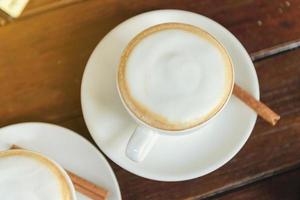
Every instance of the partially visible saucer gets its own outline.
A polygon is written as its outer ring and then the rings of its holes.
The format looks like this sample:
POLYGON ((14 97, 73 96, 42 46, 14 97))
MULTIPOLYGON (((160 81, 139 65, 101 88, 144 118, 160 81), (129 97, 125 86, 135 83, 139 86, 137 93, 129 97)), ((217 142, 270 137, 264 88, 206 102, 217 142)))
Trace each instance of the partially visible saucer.
MULTIPOLYGON (((0 146, 1 150, 7 149, 8 146, 12 144, 17 144, 17 145, 27 149, 39 152, 58 162, 61 166, 94 183, 108 190, 109 192, 108 200, 121 200, 121 196, 119 186, 113 171, 103 155, 90 143, 87 140, 70 130, 56 125, 44 123, 39 123, 22 123, 8 126, 0 129, 0 146)), ((79 193, 76 193, 78 200, 87 200, 89 198, 79 193)))
POLYGON ((231 159, 244 145, 250 135, 258 115, 235 97, 231 97, 225 109, 211 122, 201 129, 192 134, 177 137, 164 135, 160 135, 157 143, 143 162, 135 163, 128 159, 125 154, 125 149, 130 136, 137 125, 131 118, 122 105, 116 89, 116 72, 121 53, 131 39, 137 34, 148 27, 165 22, 179 22, 186 23, 201 27, 216 37, 225 47, 232 58, 234 66, 236 82, 258 99, 259 95, 259 89, 257 77, 252 61, 244 48, 232 34, 221 25, 201 15, 185 11, 175 10, 159 10, 141 14, 127 20, 116 27, 102 39, 92 54, 87 64, 83 77, 81 91, 81 99, 84 118, 91 135, 101 150, 112 160, 123 168, 137 175, 150 179, 165 181, 179 181, 191 179, 202 176, 219 168, 231 159))

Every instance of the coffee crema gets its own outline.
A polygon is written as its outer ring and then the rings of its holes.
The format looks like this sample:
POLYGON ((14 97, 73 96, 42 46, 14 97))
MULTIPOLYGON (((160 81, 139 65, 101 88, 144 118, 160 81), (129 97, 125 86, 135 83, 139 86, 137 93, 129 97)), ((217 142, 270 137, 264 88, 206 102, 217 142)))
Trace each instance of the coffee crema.
POLYGON ((148 28, 136 36, 128 45, 124 51, 120 61, 117 80, 120 93, 122 99, 132 113, 140 120, 150 126, 160 129, 170 131, 176 131, 190 129, 205 122, 216 114, 224 105, 230 96, 233 86, 233 67, 229 56, 225 49, 215 38, 205 31, 197 27, 191 25, 179 23, 165 23, 148 28))
POLYGON ((26 200, 72 200, 71 190, 63 173, 54 163, 42 155, 26 150, 9 150, 7 151, 0 152, 0 194, 1 200, 15 200, 19 199, 26 200))

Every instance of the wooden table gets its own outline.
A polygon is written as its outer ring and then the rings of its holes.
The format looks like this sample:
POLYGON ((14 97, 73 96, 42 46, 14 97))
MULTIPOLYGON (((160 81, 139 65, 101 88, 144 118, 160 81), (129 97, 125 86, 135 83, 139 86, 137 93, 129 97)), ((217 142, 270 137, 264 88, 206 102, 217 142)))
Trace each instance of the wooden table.
POLYGON ((191 0, 150 0, 146 1, 130 0, 31 0, 21 17, 15 20, 0 14, 0 106, 0 126, 26 121, 44 121, 65 126, 81 134, 92 141, 84 122, 82 115, 80 103, 80 87, 83 70, 91 52, 106 33, 122 21, 137 14, 150 10, 170 8, 189 10, 210 17, 230 30, 242 43, 250 54, 255 64, 260 83, 261 99, 283 117, 277 126, 273 127, 259 119, 249 140, 239 153, 227 164, 209 175, 189 181, 173 183, 158 182, 145 179, 132 174, 122 169, 110 161, 118 179, 124 200, 149 199, 203 199, 207 198, 226 199, 300 199, 300 48, 300 8, 300 0, 266 0, 262 1, 246 0, 226 0, 222 1, 206 0, 199 1, 191 0))

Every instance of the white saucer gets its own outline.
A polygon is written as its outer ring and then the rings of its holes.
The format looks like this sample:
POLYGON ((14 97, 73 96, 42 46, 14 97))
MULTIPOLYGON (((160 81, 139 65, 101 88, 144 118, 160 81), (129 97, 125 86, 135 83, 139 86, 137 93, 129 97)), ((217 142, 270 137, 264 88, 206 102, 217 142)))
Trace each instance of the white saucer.
POLYGON ((87 64, 82 81, 81 96, 82 107, 85 121, 94 140, 104 153, 113 161, 125 169, 137 175, 151 179, 165 181, 180 181, 199 177, 215 170, 230 160, 242 147, 250 135, 256 120, 256 114, 233 95, 226 108, 210 123, 194 134, 176 137, 172 136, 160 135, 157 143, 143 162, 137 163, 130 161, 125 155, 125 147, 136 125, 122 105, 116 89, 116 72, 120 56, 127 43, 139 32, 153 25, 166 22, 181 22, 199 26, 212 34, 225 46, 232 58, 235 69, 236 82, 248 91, 255 97, 259 99, 259 88, 256 73, 251 59, 241 44, 232 34, 219 24, 203 16, 190 12, 175 10, 159 10, 138 15, 123 22, 106 35, 98 45, 92 54, 87 64))
MULTIPOLYGON (((21 123, 19 124, 11 125, 0 129, 0 142, 3 150, 4 145, 8 147, 9 144, 16 144, 25 148, 39 152, 53 159, 65 168, 108 190, 109 192, 108 200, 120 200, 121 196, 118 183, 114 174, 110 166, 102 154, 90 143, 87 140, 70 130, 59 126, 45 123, 21 123)), ((77 200, 85 200, 90 199, 81 194, 77 193, 77 200)))

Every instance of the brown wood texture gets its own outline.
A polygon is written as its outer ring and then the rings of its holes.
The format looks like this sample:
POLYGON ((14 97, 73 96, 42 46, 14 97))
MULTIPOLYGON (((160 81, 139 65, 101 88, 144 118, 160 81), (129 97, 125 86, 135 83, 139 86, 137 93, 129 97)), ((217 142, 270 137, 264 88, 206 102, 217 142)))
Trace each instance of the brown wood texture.
MULTIPOLYGON (((196 12, 207 16, 217 21, 228 28, 237 36, 250 52, 254 52, 266 48, 286 42, 299 39, 299 20, 297 20, 300 16, 300 4, 298 0, 275 0, 271 2, 268 0, 246 0, 242 1, 236 0, 226 0, 222 1, 212 0, 204 0, 200 1, 188 0, 184 1, 178 0, 168 0, 162 1, 158 0, 144 1, 130 0, 126 1, 112 0, 99 1, 97 0, 31 0, 29 4, 24 11, 20 19, 21 20, 30 16, 36 18, 35 15, 43 14, 54 9, 63 7, 70 6, 69 10, 61 10, 62 12, 67 13, 75 18, 88 15, 92 15, 100 21, 102 29, 109 23, 109 28, 111 28, 120 22, 132 16, 146 11, 158 9, 181 9, 196 12), (85 12, 87 9, 93 13, 85 12), (80 2, 77 6, 73 4, 80 2), (263 35, 266 37, 261 37, 263 35)), ((61 24, 64 24, 64 18, 59 18, 62 20, 61 24)), ((93 24, 98 27, 99 24, 93 24)))
MULTIPOLYGON (((88 0, 84 1, 76 0, 32 0, 19 19, 5 21, 0 28, 0 90, 2 94, 0 98, 0 126, 25 121, 43 121, 61 124, 80 133, 92 141, 82 118, 80 103, 80 85, 83 71, 88 58, 94 48, 103 36, 117 24, 130 17, 143 12, 156 9, 172 8, 188 10, 205 15, 219 22, 231 31, 243 44, 251 54, 254 61, 300 46, 300 0, 282 1, 278 0, 270 1, 236 0, 214 1, 210 0, 194 1, 167 0, 163 1, 156 0, 146 1, 131 0, 127 1, 111 0, 88 0)), ((260 83, 262 100, 282 116, 281 120, 275 128, 270 126, 259 119, 250 140, 238 155, 222 168, 206 176, 194 180, 176 183, 166 183, 147 180, 133 175, 110 162, 116 172, 122 191, 123 199, 167 199, 202 198, 241 187, 242 186, 291 169, 300 166, 300 66, 300 50, 298 49, 267 58, 255 63, 260 83)))
POLYGON ((0 90, 7 94, 0 99, 2 107, 0 111, 0 116, 6 116, 1 119, 0 126, 18 121, 36 120, 58 122, 81 114, 79 97, 81 76, 88 58, 95 46, 104 35, 117 24, 129 17, 145 11, 162 8, 179 8, 198 12, 213 18, 231 30, 242 42, 249 51, 253 52, 295 39, 300 39, 300 27, 299 12, 300 1, 292 1, 287 5, 281 1, 266 2, 270 1, 227 1, 221 2, 208 0, 199 2, 195 1, 155 1, 146 2, 138 1, 116 1, 110 0, 104 1, 88 0, 79 3, 48 11, 41 14, 16 21, 0 28, 0 57, 6 59, 0 59, 0 81, 4 84, 0 84, 0 90), (257 19, 264 20, 264 27, 257 26, 257 19), (278 13, 279 7, 290 12, 278 13), (293 27, 286 27, 281 24, 293 24, 293 27), (33 74, 38 75, 32 78, 33 74))
POLYGON ((230 193, 214 199, 219 200, 251 200, 255 199, 272 200, 299 200, 300 198, 300 169, 293 171, 288 173, 273 177, 269 179, 259 182, 248 187, 242 188, 241 190, 230 193))

